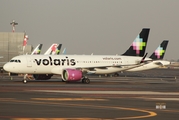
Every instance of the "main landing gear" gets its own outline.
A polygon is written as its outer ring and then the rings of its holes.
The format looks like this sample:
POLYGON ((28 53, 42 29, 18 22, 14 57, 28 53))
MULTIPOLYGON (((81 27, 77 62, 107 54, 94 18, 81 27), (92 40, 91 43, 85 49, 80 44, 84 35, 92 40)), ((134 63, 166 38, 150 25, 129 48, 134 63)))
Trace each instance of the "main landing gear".
POLYGON ((88 77, 84 76, 82 79, 82 83, 90 84, 88 83, 90 83, 90 79, 88 77))

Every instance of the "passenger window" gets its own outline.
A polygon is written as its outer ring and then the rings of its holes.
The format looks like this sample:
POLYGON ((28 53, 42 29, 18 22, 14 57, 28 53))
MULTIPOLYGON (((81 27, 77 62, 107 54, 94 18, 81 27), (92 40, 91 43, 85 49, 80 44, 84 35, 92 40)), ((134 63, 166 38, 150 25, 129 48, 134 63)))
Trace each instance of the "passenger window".
POLYGON ((22 63, 20 62, 22 61, 18 60, 19 63, 22 63))
POLYGON ((16 59, 15 62, 18 62, 16 59))

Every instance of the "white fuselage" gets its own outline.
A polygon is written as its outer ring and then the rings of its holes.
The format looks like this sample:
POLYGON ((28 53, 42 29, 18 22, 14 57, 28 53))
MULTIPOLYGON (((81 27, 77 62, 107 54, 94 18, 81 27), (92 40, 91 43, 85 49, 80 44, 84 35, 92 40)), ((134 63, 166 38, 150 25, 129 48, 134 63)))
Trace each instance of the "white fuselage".
MULTIPOLYGON (((103 74, 107 74, 129 69, 134 68, 139 65, 140 61, 141 61, 142 57, 124 56, 119 56, 113 55, 115 56, 109 55, 72 55, 21 55, 15 57, 11 59, 11 61, 5 64, 3 68, 7 71, 10 72, 14 73, 43 74, 61 74, 63 69, 69 69, 67 68, 74 69, 80 69, 88 73, 103 74)), ((146 58, 145 60, 151 60, 150 58, 146 58)))

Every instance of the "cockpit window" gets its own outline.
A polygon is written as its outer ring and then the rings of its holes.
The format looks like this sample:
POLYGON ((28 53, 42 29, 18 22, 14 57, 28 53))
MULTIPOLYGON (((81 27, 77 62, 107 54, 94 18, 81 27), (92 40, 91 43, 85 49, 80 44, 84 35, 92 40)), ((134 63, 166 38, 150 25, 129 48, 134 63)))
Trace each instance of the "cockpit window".
POLYGON ((20 60, 16 60, 13 59, 9 61, 12 62, 21 63, 21 61, 20 60))
POLYGON ((10 60, 10 62, 14 62, 14 60, 10 60))

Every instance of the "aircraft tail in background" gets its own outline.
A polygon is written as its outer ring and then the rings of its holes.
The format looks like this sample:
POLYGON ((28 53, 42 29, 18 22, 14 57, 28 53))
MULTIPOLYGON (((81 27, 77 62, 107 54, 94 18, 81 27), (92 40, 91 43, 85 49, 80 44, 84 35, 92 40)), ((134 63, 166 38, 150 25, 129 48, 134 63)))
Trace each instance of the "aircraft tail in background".
POLYGON ((38 44, 38 45, 33 51, 31 54, 32 55, 36 54, 40 54, 43 44, 38 44))
POLYGON ((167 46, 169 41, 168 40, 164 40, 159 46, 153 53, 149 58, 152 60, 150 60, 143 61, 147 63, 143 65, 142 66, 127 70, 128 71, 142 71, 152 69, 166 66, 171 64, 171 62, 169 61, 163 60, 164 55, 166 51, 167 46))
POLYGON ((164 40, 153 53, 149 58, 153 59, 154 60, 163 59, 166 51, 167 47, 169 41, 168 40, 164 40))
POLYGON ((132 44, 126 52, 121 55, 128 56, 138 56, 143 57, 145 53, 146 48, 148 39, 148 37, 150 30, 149 28, 143 28, 142 30, 133 42, 132 44))
POLYGON ((66 48, 64 48, 62 52, 62 54, 66 54, 66 48))
POLYGON ((53 51, 51 51, 52 56, 53 55, 59 55, 61 50, 62 44, 58 44, 55 50, 55 47, 53 51))
POLYGON ((52 44, 48 50, 43 54, 45 55, 49 55, 54 51, 55 51, 58 44, 54 43, 55 44, 52 44))

